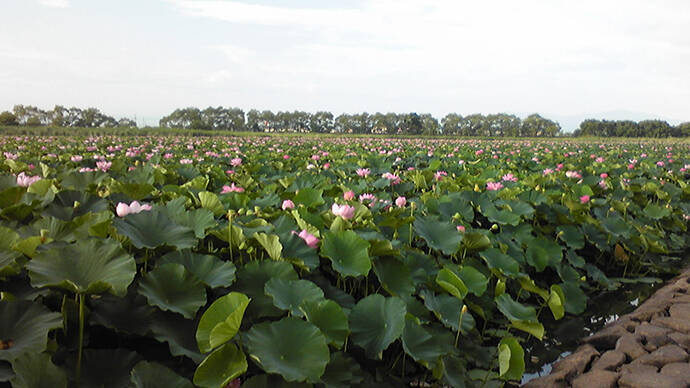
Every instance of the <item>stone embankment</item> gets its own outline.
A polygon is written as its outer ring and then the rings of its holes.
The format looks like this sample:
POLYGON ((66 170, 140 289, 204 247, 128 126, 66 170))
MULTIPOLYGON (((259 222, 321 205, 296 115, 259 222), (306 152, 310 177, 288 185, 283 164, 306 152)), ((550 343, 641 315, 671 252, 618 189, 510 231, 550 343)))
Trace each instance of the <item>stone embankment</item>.
POLYGON ((659 290, 633 312, 621 317, 593 335, 582 340, 583 344, 572 354, 555 363, 549 375, 530 381, 524 385, 525 388, 558 387, 622 387, 639 388, 646 387, 661 388, 690 387, 690 269, 689 269, 659 290))

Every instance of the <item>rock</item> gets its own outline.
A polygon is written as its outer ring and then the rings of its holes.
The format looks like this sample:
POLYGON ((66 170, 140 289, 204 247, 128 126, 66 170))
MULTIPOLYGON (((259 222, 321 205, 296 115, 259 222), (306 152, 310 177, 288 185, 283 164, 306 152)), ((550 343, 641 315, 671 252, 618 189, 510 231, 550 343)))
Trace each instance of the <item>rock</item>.
POLYGON ((683 380, 675 377, 659 374, 661 373, 651 373, 633 372, 635 373, 623 374, 618 381, 619 387, 636 388, 686 388, 686 385, 683 380))
POLYGON ((690 363, 671 363, 666 365, 661 369, 660 373, 664 375, 675 377, 681 379, 690 387, 690 363))
POLYGON ((635 334, 640 336, 646 341, 645 348, 652 351, 658 348, 671 342, 671 340, 666 336, 672 331, 669 329, 656 326, 652 325, 647 322, 642 322, 635 330, 635 334))
POLYGON ((615 348, 616 343, 621 336, 628 334, 630 334, 626 329, 619 325, 614 325, 604 328, 596 333, 584 339, 583 342, 593 345, 596 348, 603 351, 615 348))
POLYGON ((690 303, 690 295, 684 294, 678 294, 680 295, 675 295, 673 299, 672 300, 673 303, 690 303))
POLYGON ((566 379, 569 379, 576 375, 583 373, 594 357, 600 354, 594 347, 588 344, 585 344, 579 348, 572 354, 557 362, 553 366, 553 371, 565 373, 566 379))
POLYGON ((546 376, 531 380, 524 385, 523 384, 523 388, 564 388, 568 386, 566 380, 566 376, 564 372, 556 373, 552 372, 552 373, 546 376))
POLYGON ((621 352, 626 354, 630 359, 635 359, 644 355, 648 353, 643 347, 640 342, 640 337, 632 334, 626 334, 618 339, 615 349, 621 352))
POLYGON ((681 333, 690 334, 690 320, 679 319, 672 317, 659 317, 653 319, 651 323, 656 326, 660 326, 668 328, 674 331, 683 332, 681 333))
POLYGON ((594 370, 581 375, 574 379, 572 383, 572 388, 592 388, 590 387, 612 388, 616 387, 619 377, 618 373, 606 370, 594 370))
POLYGON ((633 373, 639 373, 654 374, 658 372, 658 368, 654 365, 642 364, 636 363, 638 364, 624 364, 621 368, 621 375, 633 373))
POLYGON ((632 364, 639 364, 637 363, 653 365, 657 367, 662 367, 667 364, 679 362, 684 362, 688 360, 688 353, 678 346, 674 344, 666 345, 651 353, 642 356, 634 360, 632 364))
POLYGON ((669 311, 671 318, 674 318, 688 321, 690 318, 690 303, 676 303, 670 307, 669 311))
POLYGON ((614 350, 604 352, 601 357, 592 364, 591 370, 607 370, 614 371, 626 361, 626 356, 624 353, 614 350))
POLYGON ((669 334, 668 337, 678 345, 687 351, 690 351, 690 335, 681 333, 674 332, 669 334))

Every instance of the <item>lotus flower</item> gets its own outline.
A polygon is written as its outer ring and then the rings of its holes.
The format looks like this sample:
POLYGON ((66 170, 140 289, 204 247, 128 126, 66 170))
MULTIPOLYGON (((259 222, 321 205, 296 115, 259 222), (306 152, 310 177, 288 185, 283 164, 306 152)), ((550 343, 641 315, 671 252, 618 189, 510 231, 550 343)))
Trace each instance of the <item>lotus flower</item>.
POLYGON ((22 172, 17 175, 16 180, 17 185, 23 187, 28 187, 32 184, 41 179, 41 177, 39 176, 28 176, 23 172, 22 172))
POLYGON ((225 184, 222 188, 221 194, 226 194, 232 192, 236 192, 241 193, 245 191, 245 189, 241 187, 237 186, 233 183, 229 186, 225 184))
POLYGON ((350 190, 350 191, 345 192, 343 195, 344 200, 348 201, 353 199, 355 197, 355 193, 354 192, 350 190))
POLYGON ((581 203, 584 204, 589 202, 590 200, 590 196, 588 195, 584 195, 579 198, 581 203))
POLYGON ((284 210, 293 209, 295 206, 292 200, 287 199, 282 202, 281 208, 284 210))
POLYGON ((356 170, 357 175, 361 177, 367 177, 370 173, 370 169, 366 168, 360 168, 356 170))
POLYGON ((150 204, 141 204, 137 201, 133 201, 129 205, 121 202, 117 204, 116 208, 116 212, 119 217, 124 217, 129 214, 136 214, 142 211, 150 211, 152 208, 150 204))
POLYGON ((298 237, 302 238, 309 247, 313 248, 317 248, 318 244, 320 240, 315 236, 311 234, 305 229, 303 229, 298 235, 298 237))
POLYGON ((486 187, 487 185, 487 190, 492 191, 496 191, 501 189, 504 187, 502 183, 500 182, 487 182, 486 187))
POLYGON ((402 196, 396 198, 395 203, 397 207, 401 207, 401 208, 405 206, 407 202, 406 199, 406 197, 402 196))
POLYGON ((345 219, 352 219, 354 215, 356 209, 352 206, 346 205, 339 205, 335 203, 332 206, 331 210, 334 215, 339 216, 345 219))

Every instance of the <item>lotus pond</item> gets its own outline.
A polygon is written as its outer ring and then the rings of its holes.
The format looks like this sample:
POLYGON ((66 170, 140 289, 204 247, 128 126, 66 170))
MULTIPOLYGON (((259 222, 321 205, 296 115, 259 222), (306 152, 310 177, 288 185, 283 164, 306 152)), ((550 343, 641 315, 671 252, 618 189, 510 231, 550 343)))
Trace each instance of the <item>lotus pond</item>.
POLYGON ((680 270, 689 245, 687 227, 690 216, 690 146, 687 142, 530 140, 396 139, 372 138, 69 136, 60 137, 0 136, 0 382, 17 387, 161 387, 231 387, 502 386, 520 382, 536 342, 559 342, 555 321, 574 322, 588 314, 597 295, 631 283, 657 283, 680 270))

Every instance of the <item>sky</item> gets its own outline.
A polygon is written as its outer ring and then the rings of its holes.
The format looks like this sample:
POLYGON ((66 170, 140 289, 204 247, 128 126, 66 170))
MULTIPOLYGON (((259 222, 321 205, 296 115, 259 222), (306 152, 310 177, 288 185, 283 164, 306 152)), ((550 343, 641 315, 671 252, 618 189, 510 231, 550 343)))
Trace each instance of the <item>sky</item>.
POLYGON ((476 1, 452 0, 260 0, 0 0, 0 111, 19 103, 49 109, 56 105, 98 108, 109 116, 136 118, 140 125, 156 125, 159 119, 177 108, 217 106, 264 109, 345 112, 428 112, 439 118, 450 112, 462 114, 506 112, 524 116, 534 112, 560 121, 565 130, 572 130, 582 118, 634 119, 663 118, 674 124, 690 119, 690 0, 580 0, 498 0, 476 1))

